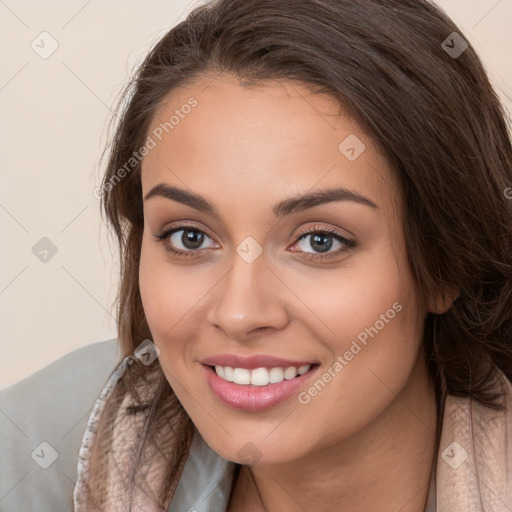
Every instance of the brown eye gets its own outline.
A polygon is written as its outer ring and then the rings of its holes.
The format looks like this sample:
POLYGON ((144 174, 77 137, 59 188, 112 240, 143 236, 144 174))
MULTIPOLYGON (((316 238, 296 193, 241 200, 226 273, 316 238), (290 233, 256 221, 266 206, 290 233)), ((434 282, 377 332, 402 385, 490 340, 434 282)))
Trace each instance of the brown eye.
POLYGON ((165 250, 179 257, 191 257, 207 249, 201 247, 204 243, 206 239, 210 239, 205 233, 194 226, 181 226, 168 229, 157 235, 154 236, 164 244, 165 250))
POLYGON ((320 226, 315 226, 302 231, 299 235, 299 240, 293 245, 299 247, 299 251, 304 253, 306 258, 315 260, 330 259, 348 251, 356 247, 356 242, 350 240, 334 229, 320 226), (338 249, 332 252, 328 252, 337 244, 339 245, 338 249), (312 248, 312 253, 307 250, 312 248))

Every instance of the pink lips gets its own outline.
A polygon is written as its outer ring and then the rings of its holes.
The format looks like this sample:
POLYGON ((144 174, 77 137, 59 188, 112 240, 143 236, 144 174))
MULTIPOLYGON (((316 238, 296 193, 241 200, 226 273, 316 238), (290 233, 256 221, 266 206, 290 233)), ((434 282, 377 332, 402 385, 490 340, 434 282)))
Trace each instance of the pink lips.
MULTIPOLYGON (((227 381, 218 376, 212 367, 202 363, 202 368, 204 372, 209 386, 213 393, 225 404, 233 408, 245 411, 257 411, 267 409, 278 404, 297 392, 312 376, 320 368, 320 364, 313 364, 306 373, 289 380, 284 380, 280 383, 270 384, 264 386, 242 385, 227 381)), ((271 365, 266 366, 302 366, 302 363, 287 364, 271 365)), ((238 363, 233 367, 244 367, 244 365, 238 363)), ((267 365, 255 364, 254 367, 261 367, 267 365)), ((231 366, 224 362, 220 366, 231 366)))

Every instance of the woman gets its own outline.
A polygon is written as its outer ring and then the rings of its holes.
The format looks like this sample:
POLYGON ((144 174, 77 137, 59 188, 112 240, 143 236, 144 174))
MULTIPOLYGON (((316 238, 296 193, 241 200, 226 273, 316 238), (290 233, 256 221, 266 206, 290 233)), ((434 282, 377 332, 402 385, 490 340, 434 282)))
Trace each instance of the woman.
POLYGON ((322 511, 326 510, 479 511, 512 509, 510 421, 512 365, 512 204, 507 193, 512 185, 512 148, 504 111, 472 46, 445 14, 426 0, 321 1, 221 0, 199 7, 161 39, 145 59, 125 93, 126 101, 113 139, 102 189, 102 206, 120 244, 122 269, 119 297, 119 335, 124 357, 98 398, 83 439, 74 497, 76 510, 322 511))

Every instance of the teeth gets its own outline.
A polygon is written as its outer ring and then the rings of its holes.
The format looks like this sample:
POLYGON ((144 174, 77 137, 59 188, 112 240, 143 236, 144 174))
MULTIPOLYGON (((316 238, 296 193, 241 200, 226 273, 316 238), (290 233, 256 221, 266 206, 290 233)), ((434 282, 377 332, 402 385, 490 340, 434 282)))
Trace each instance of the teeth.
POLYGON ((237 384, 242 384, 246 385, 250 384, 251 377, 251 373, 249 370, 241 368, 234 368, 233 371, 233 378, 234 376, 233 382, 237 384))
POLYGON ((283 381, 284 379, 284 370, 281 368, 275 367, 270 370, 269 375, 269 382, 272 383, 278 383, 283 381))
POLYGON ((291 380, 299 375, 303 375, 309 370, 311 365, 305 365, 298 368, 294 367, 274 367, 269 369, 262 367, 251 370, 242 368, 238 368, 215 366, 216 374, 221 378, 227 381, 242 385, 264 386, 269 384, 279 383, 285 380, 291 380))
POLYGON ((269 371, 265 368, 258 368, 250 371, 250 384, 258 386, 267 385, 269 382, 269 371))
POLYGON ((294 378, 297 374, 297 369, 294 367, 289 367, 285 369, 284 373, 284 377, 286 380, 290 380, 294 378))
POLYGON ((225 367, 224 370, 224 379, 230 382, 233 382, 234 378, 234 375, 233 368, 229 367, 225 367))
POLYGON ((309 370, 310 366, 311 365, 305 365, 298 368, 298 373, 301 375, 305 373, 309 370))

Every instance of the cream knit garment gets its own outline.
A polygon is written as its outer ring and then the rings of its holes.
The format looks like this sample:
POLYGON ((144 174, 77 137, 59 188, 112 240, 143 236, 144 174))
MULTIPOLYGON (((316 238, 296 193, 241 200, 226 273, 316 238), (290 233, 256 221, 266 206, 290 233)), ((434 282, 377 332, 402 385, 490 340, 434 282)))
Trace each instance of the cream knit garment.
MULTIPOLYGON (((438 461, 435 474, 436 512, 512 512, 512 385, 501 373, 500 386, 505 393, 506 411, 496 412, 469 399, 449 395, 446 400, 438 461)), ((128 482, 128 475, 139 441, 145 413, 127 415, 125 409, 132 403, 129 396, 124 397, 112 424, 112 443, 101 451, 99 460, 92 461, 91 455, 99 422, 108 401, 123 375, 134 362, 133 356, 127 356, 115 369, 97 399, 90 415, 79 453, 78 477, 74 490, 74 512, 128 512, 130 508, 130 486, 128 482)), ((131 511, 158 512, 167 512, 170 501, 158 508, 153 499, 161 481, 165 458, 159 453, 146 453, 145 461, 149 461, 140 470, 147 486, 134 488, 131 511)), ((156 386, 156 382, 149 382, 143 391, 146 398, 150 398, 156 386)), ((172 432, 169 430, 166 446, 172 448, 172 432)), ((225 512, 211 509, 198 512, 225 512)), ((180 477, 184 466, 183 460, 179 470, 180 477)))

